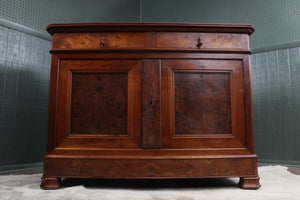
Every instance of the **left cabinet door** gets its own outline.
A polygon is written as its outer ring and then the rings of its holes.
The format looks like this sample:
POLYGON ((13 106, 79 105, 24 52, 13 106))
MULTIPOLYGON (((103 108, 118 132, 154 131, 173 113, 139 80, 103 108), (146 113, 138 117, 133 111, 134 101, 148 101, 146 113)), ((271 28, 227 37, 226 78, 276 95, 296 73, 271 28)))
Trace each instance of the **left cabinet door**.
POLYGON ((61 148, 94 148, 98 149, 109 148, 140 148, 141 142, 141 62, 138 60, 72 60, 65 59, 59 61, 59 68, 57 104, 57 119, 56 142, 56 147, 61 148))

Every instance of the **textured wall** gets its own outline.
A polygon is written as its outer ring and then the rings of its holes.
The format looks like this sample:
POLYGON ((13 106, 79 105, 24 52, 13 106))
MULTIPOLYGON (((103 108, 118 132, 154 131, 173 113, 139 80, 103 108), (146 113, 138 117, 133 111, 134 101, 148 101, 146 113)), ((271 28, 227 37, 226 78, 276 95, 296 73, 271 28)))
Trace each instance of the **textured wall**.
POLYGON ((21 163, 40 162, 46 149, 47 110, 48 100, 48 88, 50 64, 50 55, 48 51, 51 47, 51 42, 8 28, 0 26, 0 117, 0 166, 21 163))
POLYGON ((149 21, 160 22, 187 22, 210 23, 248 23, 253 24, 256 28, 256 32, 251 37, 251 48, 254 49, 264 48, 270 46, 279 46, 286 45, 286 43, 296 43, 300 44, 300 0, 141 0, 142 10, 142 21, 149 22, 149 21))
POLYGON ((46 26, 50 23, 79 22, 95 22, 118 21, 139 21, 139 0, 68 0, 0 0, 0 18, 1 18, 38 30, 44 30, 46 26))
POLYGON ((251 56, 252 62, 253 97, 254 109, 254 123, 256 151, 261 159, 280 161, 300 161, 300 122, 299 124, 300 116, 300 47, 296 48, 293 48, 267 52, 255 54, 251 56))

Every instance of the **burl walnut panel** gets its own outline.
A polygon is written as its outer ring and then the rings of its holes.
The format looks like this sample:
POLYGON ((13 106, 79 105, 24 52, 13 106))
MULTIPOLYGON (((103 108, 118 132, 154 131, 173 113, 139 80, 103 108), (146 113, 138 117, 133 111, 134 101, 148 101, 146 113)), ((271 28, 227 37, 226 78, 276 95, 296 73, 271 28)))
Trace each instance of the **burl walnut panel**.
POLYGON ((185 60, 166 60, 162 61, 162 90, 164 91, 162 97, 162 104, 166 106, 162 110, 163 147, 172 148, 228 148, 237 147, 235 148, 245 147, 245 122, 244 124, 245 114, 244 110, 245 104, 243 94, 244 94, 243 83, 243 66, 241 61, 237 60, 230 60, 194 59, 185 60))
POLYGON ((128 73, 72 73, 72 96, 71 129, 71 134, 100 134, 127 135, 127 109, 128 73))
POLYGON ((231 134, 231 116, 230 93, 230 73, 186 73, 174 72, 175 86, 175 134, 231 134))
POLYGON ((126 48, 144 48, 146 45, 146 33, 133 33, 135 32, 127 33, 129 32, 123 33, 117 32, 111 33, 107 33, 64 33, 60 34, 60 39, 55 41, 58 48, 126 48))
POLYGON ((137 148, 141 143, 141 124, 136 122, 141 120, 141 110, 140 106, 135 106, 141 103, 141 67, 141 62, 137 60, 114 60, 92 59, 88 60, 74 59, 65 59, 60 61, 60 72, 59 77, 60 91, 58 95, 57 118, 57 140, 56 145, 60 148, 137 148))
POLYGON ((199 48, 203 49, 208 48, 222 48, 227 49, 225 48, 239 49, 243 48, 247 49, 247 41, 246 39, 247 35, 239 34, 216 33, 177 33, 161 32, 156 35, 157 44, 156 42, 158 48, 194 48, 199 49, 199 48))

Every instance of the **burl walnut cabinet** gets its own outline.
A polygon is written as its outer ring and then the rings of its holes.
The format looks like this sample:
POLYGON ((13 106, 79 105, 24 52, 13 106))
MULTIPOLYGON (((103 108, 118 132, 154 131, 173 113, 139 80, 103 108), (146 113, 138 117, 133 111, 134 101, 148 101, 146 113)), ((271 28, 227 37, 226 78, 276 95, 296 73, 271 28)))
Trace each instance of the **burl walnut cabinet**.
POLYGON ((240 177, 240 187, 248 189, 256 189, 260 187, 257 169, 257 157, 254 153, 253 124, 249 40, 249 36, 254 30, 254 26, 239 24, 148 23, 77 23, 75 24, 51 24, 46 28, 53 37, 49 102, 48 146, 44 161, 44 171, 41 187, 45 189, 55 189, 59 187, 59 182, 61 177, 86 178, 126 178, 134 179, 207 178, 240 177))

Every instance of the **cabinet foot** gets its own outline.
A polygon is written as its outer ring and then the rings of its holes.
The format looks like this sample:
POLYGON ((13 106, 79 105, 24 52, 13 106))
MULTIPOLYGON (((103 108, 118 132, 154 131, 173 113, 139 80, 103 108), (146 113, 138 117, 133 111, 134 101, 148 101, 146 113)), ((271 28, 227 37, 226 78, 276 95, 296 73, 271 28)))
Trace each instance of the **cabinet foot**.
POLYGON ((40 178, 42 179, 40 187, 43 189, 47 190, 51 190, 58 189, 60 186, 60 178, 56 177, 44 177, 40 178))
POLYGON ((244 189, 258 189, 261 185, 260 186, 259 179, 260 179, 259 176, 255 176, 257 177, 240 177, 239 186, 244 189))

